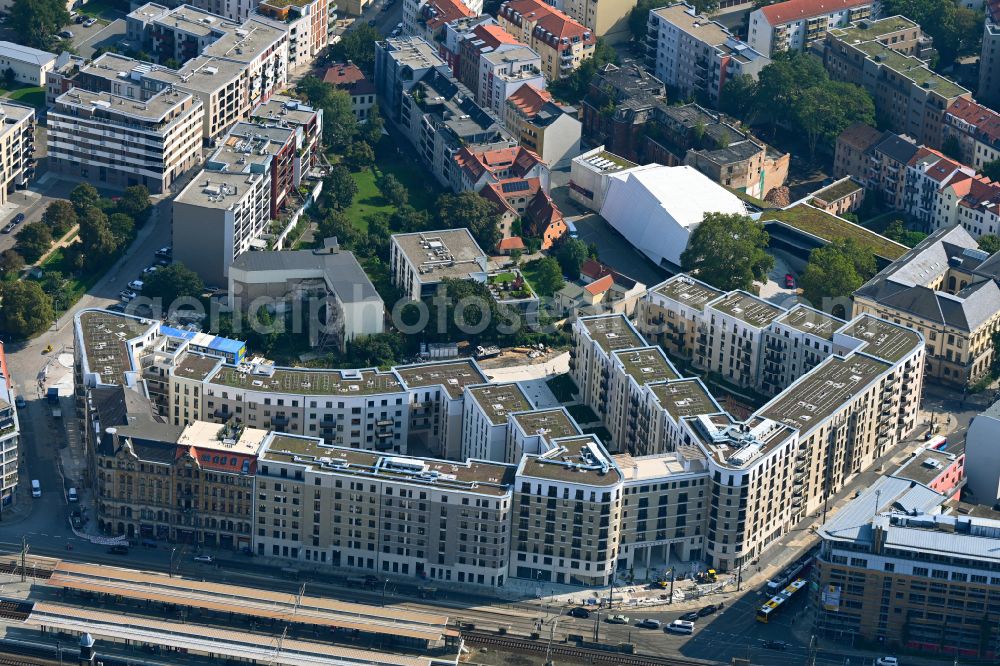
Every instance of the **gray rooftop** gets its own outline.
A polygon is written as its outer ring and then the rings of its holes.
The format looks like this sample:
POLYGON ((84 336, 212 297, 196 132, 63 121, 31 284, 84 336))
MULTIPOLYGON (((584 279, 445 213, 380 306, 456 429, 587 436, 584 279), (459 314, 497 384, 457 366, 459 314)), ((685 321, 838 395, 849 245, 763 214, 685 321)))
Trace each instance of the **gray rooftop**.
POLYGON ((253 188, 253 182, 247 182, 263 178, 262 174, 229 173, 225 172, 203 170, 191 180, 185 188, 175 197, 174 202, 184 203, 197 206, 227 210, 243 200, 253 188))
POLYGON ((469 231, 465 228, 414 233, 392 234, 392 240, 409 262, 418 272, 418 279, 425 284, 437 283, 445 278, 466 279, 472 274, 484 273, 488 259, 469 231))
POLYGON ((451 398, 456 399, 463 395, 465 387, 485 383, 489 380, 481 371, 473 359, 459 359, 451 361, 401 366, 396 366, 394 370, 408 388, 412 388, 432 386, 443 386, 451 398))
POLYGON ((649 387, 659 403, 671 416, 676 423, 685 417, 716 413, 723 410, 708 391, 699 378, 673 381, 654 384, 649 387))
POLYGON ((857 540, 870 543, 872 538, 871 523, 873 516, 892 507, 906 511, 928 511, 940 504, 944 497, 938 493, 909 479, 898 478, 893 476, 881 476, 857 498, 851 501, 843 507, 819 529, 820 535, 832 539, 853 541, 857 540))
POLYGON ((607 353, 617 350, 647 346, 645 340, 638 334, 625 316, 621 314, 611 314, 580 318, 579 320, 593 340, 607 353))
POLYGON ((593 435, 581 435, 554 440, 551 444, 552 448, 540 455, 527 455, 522 458, 518 472, 521 475, 550 480, 602 487, 615 485, 621 480, 622 476, 613 459, 593 435))
POLYGON ((778 319, 778 323, 784 324, 793 328, 820 338, 832 340, 834 330, 846 323, 840 319, 804 305, 798 305, 778 319))
POLYGON ((852 337, 862 341, 866 344, 861 351, 865 353, 891 363, 896 363, 922 344, 921 336, 911 329, 868 315, 864 315, 856 318, 838 332, 852 337))
POLYGON ((0 57, 11 60, 16 60, 41 67, 47 65, 55 60, 57 56, 55 54, 8 41, 0 41, 0 57))
POLYGON ((344 303, 356 303, 377 301, 381 300, 374 287, 352 252, 344 250, 328 251, 320 250, 276 251, 257 251, 247 252, 237 256, 233 263, 233 268, 251 273, 270 273, 269 281, 282 281, 286 279, 303 279, 305 271, 317 279, 324 279, 328 288, 344 303), (289 271, 296 271, 294 277, 281 275, 289 271))
POLYGON ((685 274, 679 274, 654 287, 654 291, 683 304, 689 305, 699 310, 703 309, 706 304, 726 293, 685 274))
POLYGON ((663 380, 678 379, 679 375, 660 347, 646 347, 639 349, 620 350, 611 352, 620 364, 625 373, 631 377, 640 385, 663 380))
POLYGON ((949 467, 956 461, 956 455, 949 451, 942 451, 931 449, 925 449, 909 459, 892 474, 897 477, 910 479, 924 485, 929 485, 949 467))
POLYGON ((56 99, 56 110, 59 111, 62 106, 75 108, 99 116, 106 116, 112 119, 119 117, 124 118, 118 122, 141 124, 154 131, 161 131, 169 125, 180 121, 183 116, 175 115, 178 106, 188 103, 192 100, 192 94, 174 89, 165 89, 143 101, 104 92, 93 92, 78 88, 73 88, 56 99))
POLYGON ((750 325, 757 328, 765 328, 773 321, 783 315, 785 310, 745 292, 735 291, 712 303, 712 308, 741 320, 750 325))
POLYGON ((305 369, 269 366, 265 370, 264 366, 254 367, 248 364, 240 367, 224 365, 208 380, 212 383, 248 390, 274 394, 279 393, 301 395, 371 395, 402 392, 403 388, 395 375, 370 369, 305 369))
POLYGON ((133 370, 126 342, 147 332, 155 324, 149 321, 103 310, 84 310, 76 315, 82 332, 86 356, 90 371, 100 375, 103 384, 123 385, 125 373, 133 370))
POLYGON ((469 395, 473 397, 493 425, 501 425, 507 423, 509 415, 515 412, 521 412, 533 409, 531 401, 518 384, 513 383, 476 386, 467 389, 469 395))
POLYGON ((564 408, 545 410, 536 410, 512 414, 509 419, 518 425, 527 436, 538 435, 549 441, 558 438, 583 434, 575 422, 564 408))
POLYGON ((285 95, 276 94, 271 96, 267 101, 260 104, 251 112, 251 117, 260 122, 286 124, 294 126, 307 124, 313 121, 317 114, 317 110, 305 103, 285 95))

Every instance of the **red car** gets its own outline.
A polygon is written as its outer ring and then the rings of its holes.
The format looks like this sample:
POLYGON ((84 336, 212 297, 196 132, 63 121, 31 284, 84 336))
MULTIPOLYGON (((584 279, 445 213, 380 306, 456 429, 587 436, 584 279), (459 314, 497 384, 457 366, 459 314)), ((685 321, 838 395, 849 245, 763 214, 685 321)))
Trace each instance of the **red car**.
POLYGON ((787 272, 784 277, 785 284, 786 288, 791 289, 796 289, 795 279, 793 275, 787 272))

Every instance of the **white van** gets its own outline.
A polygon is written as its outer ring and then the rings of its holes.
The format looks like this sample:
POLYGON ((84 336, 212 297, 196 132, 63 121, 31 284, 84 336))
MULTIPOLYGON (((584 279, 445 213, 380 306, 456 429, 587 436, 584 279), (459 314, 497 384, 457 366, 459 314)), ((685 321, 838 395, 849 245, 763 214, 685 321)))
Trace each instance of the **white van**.
POLYGON ((68 489, 67 498, 69 503, 74 503, 78 502, 78 495, 76 487, 72 487, 68 489))
POLYGON ((684 634, 692 634, 694 630, 694 623, 690 621, 680 620, 675 620, 666 627, 666 631, 673 633, 684 634))
POLYGON ((41 497, 41 488, 39 480, 31 480, 31 489, 32 497, 37 498, 41 497))

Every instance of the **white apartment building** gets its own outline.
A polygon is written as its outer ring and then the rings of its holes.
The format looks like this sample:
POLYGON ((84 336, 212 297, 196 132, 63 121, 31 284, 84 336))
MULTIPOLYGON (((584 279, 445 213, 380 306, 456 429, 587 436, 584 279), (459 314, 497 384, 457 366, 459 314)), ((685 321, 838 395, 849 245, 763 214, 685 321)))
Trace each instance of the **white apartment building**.
POLYGON ((684 98, 705 98, 714 107, 718 106, 723 86, 727 80, 740 75, 747 75, 756 79, 761 69, 769 63, 770 59, 733 35, 730 31, 719 23, 697 14, 694 7, 684 1, 649 11, 646 44, 646 61, 654 76, 673 89, 674 93, 684 98))
POLYGON ((855 21, 875 17, 877 2, 872 0, 787 0, 754 10, 750 13, 748 27, 749 45, 756 51, 769 57, 780 51, 792 50, 799 51, 807 49, 813 42, 824 39, 827 31, 834 28, 842 28, 855 21))
POLYGON ((392 282, 407 297, 415 301, 434 294, 442 280, 446 278, 474 280, 485 283, 488 258, 467 229, 459 229, 397 234, 391 235, 390 263, 392 282))
POLYGON ((4 122, 0 126, 0 206, 5 205, 10 194, 17 188, 25 187, 35 173, 34 146, 35 112, 33 108, 5 101, 0 103, 0 118, 4 122))
POLYGON ((191 94, 177 89, 164 89, 145 100, 75 88, 57 98, 55 106, 48 112, 48 148, 49 170, 102 185, 121 188, 143 184, 153 193, 164 193, 179 176, 200 162, 201 134, 204 112, 203 104, 191 94))
POLYGON ((478 85, 475 90, 477 103, 498 118, 505 117, 505 106, 507 99, 524 84, 529 84, 543 90, 546 84, 541 69, 541 58, 534 50, 521 44, 501 44, 495 49, 481 53, 479 59, 479 76, 478 85))
POLYGON ((197 273, 209 284, 220 285, 228 284, 228 269, 237 256, 251 249, 252 245, 268 227, 270 220, 271 181, 268 174, 254 173, 249 174, 214 171, 204 171, 192 181, 171 201, 173 244, 175 249, 173 258, 197 273), (197 243, 189 241, 193 238, 199 239, 197 243))
POLYGON ((0 503, 5 507, 13 504, 15 500, 18 481, 19 457, 19 425, 12 380, 7 366, 7 362, 2 342, 0 344, 0 454, 2 462, 2 478, 0 478, 0 503))
POLYGON ((548 450, 555 439, 566 437, 582 435, 582 431, 564 407, 549 409, 543 409, 519 412, 509 415, 505 459, 508 464, 516 464, 526 454, 541 454, 548 450))
POLYGON ((502 461, 507 459, 508 420, 512 414, 531 410, 535 406, 517 383, 505 383, 468 387, 465 391, 462 444, 462 453, 460 457, 502 461))
POLYGON ((57 58, 55 54, 8 41, 0 41, 0 71, 13 70, 15 81, 32 86, 46 86, 46 76, 55 66, 57 58))
MULTIPOLYGON (((290 71, 298 71, 310 67, 318 55, 328 46, 330 38, 336 26, 337 4, 327 0, 262 0, 256 7, 257 17, 263 16, 276 21, 288 36, 288 66, 290 71)), ((251 15, 247 15, 234 20, 241 22, 246 21, 251 15)), ((214 3, 222 0, 210 0, 214 3)))

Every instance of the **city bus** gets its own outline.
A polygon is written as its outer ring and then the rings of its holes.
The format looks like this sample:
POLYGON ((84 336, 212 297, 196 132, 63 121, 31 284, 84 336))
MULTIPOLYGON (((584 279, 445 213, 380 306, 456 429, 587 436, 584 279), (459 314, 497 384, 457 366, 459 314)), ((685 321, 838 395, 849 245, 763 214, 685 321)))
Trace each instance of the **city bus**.
POLYGON ((768 623, 775 614, 801 589, 806 586, 807 582, 805 578, 799 578, 790 583, 786 588, 763 604, 756 613, 756 620, 763 623, 768 623))

